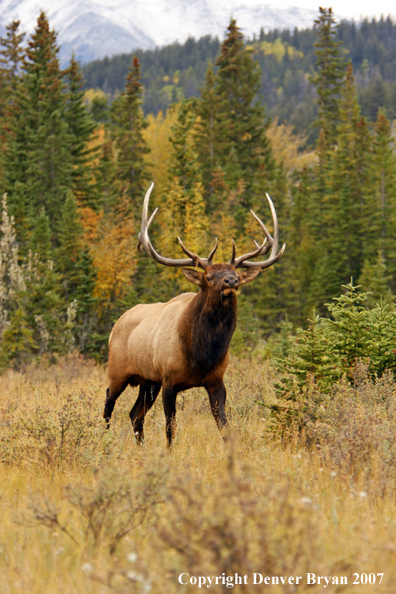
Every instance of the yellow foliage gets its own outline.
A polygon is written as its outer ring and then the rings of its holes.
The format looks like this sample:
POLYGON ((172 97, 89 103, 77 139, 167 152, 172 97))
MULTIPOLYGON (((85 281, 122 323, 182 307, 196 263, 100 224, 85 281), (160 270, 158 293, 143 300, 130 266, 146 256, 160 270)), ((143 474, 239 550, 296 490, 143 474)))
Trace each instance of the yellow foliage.
POLYGON ((132 276, 136 267, 136 261, 135 257, 137 232, 133 218, 129 216, 120 222, 116 222, 107 220, 102 226, 100 236, 95 242, 90 244, 90 249, 94 266, 97 272, 97 280, 93 295, 98 298, 100 311, 106 310, 114 300, 122 298, 129 290, 132 276))
POLYGON ((93 100, 97 98, 107 98, 106 94, 100 89, 96 89, 90 88, 92 89, 87 89, 84 94, 84 103, 89 106, 90 106, 93 100))
POLYGON ((98 213, 89 207, 84 207, 79 209, 79 213, 82 226, 84 230, 84 238, 88 243, 96 239, 99 229, 103 214, 103 210, 98 213))
POLYGON ((201 256, 206 257, 207 243, 207 238, 209 227, 209 220, 205 212, 205 203, 203 195, 203 188, 202 183, 196 183, 194 186, 192 197, 187 197, 185 205, 184 236, 186 246, 192 251, 201 256))
POLYGON ((270 141, 273 154, 275 160, 283 165, 289 175, 296 170, 300 170, 312 164, 316 160, 315 151, 300 151, 301 147, 306 143, 306 136, 302 134, 293 134, 294 126, 286 123, 282 124, 278 124, 278 117, 276 117, 270 125, 267 131, 267 136, 270 141))
POLYGON ((303 57, 303 53, 294 47, 287 44, 287 42, 282 42, 282 40, 279 36, 273 43, 265 41, 262 41, 260 45, 260 50, 266 55, 273 55, 279 63, 281 62, 287 52, 287 54, 290 59, 294 59, 298 57, 303 57))
POLYGON ((161 110, 157 116, 147 115, 148 126, 144 133, 148 146, 150 150, 149 159, 153 166, 152 171, 153 180, 156 186, 157 195, 164 191, 167 181, 167 171, 168 163, 171 152, 171 144, 169 138, 171 134, 171 127, 175 124, 177 117, 177 110, 169 108, 165 116, 161 110))

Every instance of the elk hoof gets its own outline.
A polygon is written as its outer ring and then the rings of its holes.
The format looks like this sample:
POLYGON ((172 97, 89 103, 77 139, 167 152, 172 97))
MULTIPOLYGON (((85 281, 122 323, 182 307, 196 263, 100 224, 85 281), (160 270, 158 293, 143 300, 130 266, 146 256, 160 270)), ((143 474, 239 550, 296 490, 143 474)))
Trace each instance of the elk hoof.
POLYGON ((144 436, 143 432, 135 431, 134 433, 136 441, 136 442, 138 445, 142 445, 144 442, 144 436))

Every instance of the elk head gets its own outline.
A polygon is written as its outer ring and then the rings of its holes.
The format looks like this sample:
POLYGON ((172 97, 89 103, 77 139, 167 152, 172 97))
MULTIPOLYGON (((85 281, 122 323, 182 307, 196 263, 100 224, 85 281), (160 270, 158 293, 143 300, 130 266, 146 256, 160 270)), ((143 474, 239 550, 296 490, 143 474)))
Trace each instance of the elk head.
POLYGON ((141 228, 138 238, 138 251, 146 251, 154 260, 163 265, 175 267, 182 267, 182 273, 189 282, 199 285, 202 291, 210 293, 214 298, 216 294, 221 301, 234 297, 240 286, 252 281, 261 271, 269 267, 281 258, 287 245, 283 244, 282 248, 278 251, 279 241, 279 232, 276 211, 270 196, 266 194, 272 214, 274 231, 272 237, 264 224, 251 209, 250 211, 264 233, 264 240, 261 245, 255 241, 256 249, 236 258, 236 243, 232 239, 232 257, 228 263, 214 264, 213 259, 218 246, 217 238, 214 246, 207 258, 202 258, 185 247, 182 240, 178 237, 179 246, 189 258, 172 259, 161 256, 154 248, 149 237, 148 230, 159 208, 156 208, 148 220, 148 208, 150 195, 154 185, 153 182, 146 194, 144 201, 141 228), (254 258, 265 255, 270 251, 269 259, 257 262, 249 262, 254 258), (245 269, 239 273, 238 268, 245 269), (197 271, 200 267, 204 272, 197 271), (187 265, 194 268, 185 268, 187 265))

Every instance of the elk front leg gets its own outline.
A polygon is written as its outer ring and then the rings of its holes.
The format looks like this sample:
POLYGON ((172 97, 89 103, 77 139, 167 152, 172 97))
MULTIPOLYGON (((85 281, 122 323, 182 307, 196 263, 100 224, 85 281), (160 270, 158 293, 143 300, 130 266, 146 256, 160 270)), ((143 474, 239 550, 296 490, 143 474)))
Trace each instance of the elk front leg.
POLYGON ((103 416, 106 421, 107 427, 108 429, 110 425, 110 419, 117 399, 127 386, 129 381, 121 380, 116 380, 110 379, 109 386, 106 392, 106 397, 104 411, 103 416))
POLYGON ((226 396, 226 389, 224 384, 222 380, 217 380, 219 381, 208 383, 205 387, 208 393, 211 407, 212 413, 219 429, 221 431, 227 427, 228 423, 226 414, 225 410, 226 396))
POLYGON ((153 382, 139 386, 139 395, 129 415, 131 420, 135 435, 136 440, 138 444, 142 443, 144 436, 143 428, 145 416, 153 405, 161 388, 161 385, 153 382))
POLYGON ((166 435, 168 443, 168 448, 171 448, 173 439, 174 439, 176 428, 176 402, 177 392, 172 385, 163 384, 162 389, 162 397, 164 410, 166 421, 166 435))

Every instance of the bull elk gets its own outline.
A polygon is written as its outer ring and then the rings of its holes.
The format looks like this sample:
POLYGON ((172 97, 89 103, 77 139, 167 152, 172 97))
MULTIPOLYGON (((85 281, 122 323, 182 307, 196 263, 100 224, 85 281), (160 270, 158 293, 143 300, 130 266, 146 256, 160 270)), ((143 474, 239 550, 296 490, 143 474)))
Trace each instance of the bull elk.
POLYGON ((228 424, 225 410, 226 392, 223 377, 228 364, 230 342, 236 326, 237 314, 237 292, 240 286, 252 281, 260 271, 269 267, 281 258, 286 244, 278 251, 278 223, 275 209, 271 199, 267 194, 273 220, 273 238, 263 223, 252 210, 251 213, 265 234, 264 242, 260 245, 256 242, 256 250, 236 258, 236 245, 232 240, 232 257, 228 263, 214 264, 213 260, 218 244, 218 240, 207 258, 202 258, 188 250, 179 237, 179 245, 188 258, 172 259, 164 257, 155 250, 149 238, 149 228, 158 209, 148 218, 148 206, 153 183, 146 194, 143 207, 141 229, 138 238, 138 249, 146 251, 154 260, 163 265, 182 268, 183 275, 190 282, 201 287, 198 293, 184 293, 165 303, 145 304, 137 305, 124 313, 116 323, 110 335, 108 373, 109 380, 103 416, 109 424, 116 400, 128 385, 139 386, 138 398, 129 414, 137 442, 142 442, 145 415, 153 405, 161 389, 166 423, 166 434, 169 448, 174 437, 177 393, 191 388, 203 386, 208 393, 212 412, 220 431, 228 424), (267 254, 270 249, 270 254, 267 260, 255 262, 249 260, 267 254))

